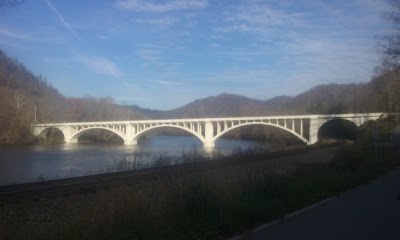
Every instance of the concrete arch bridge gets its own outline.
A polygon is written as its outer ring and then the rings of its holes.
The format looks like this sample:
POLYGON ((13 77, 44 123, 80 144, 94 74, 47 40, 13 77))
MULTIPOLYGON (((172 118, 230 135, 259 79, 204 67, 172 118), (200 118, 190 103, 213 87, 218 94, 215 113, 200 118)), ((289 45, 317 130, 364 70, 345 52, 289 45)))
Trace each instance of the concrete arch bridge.
POLYGON ((137 144, 137 140, 145 133, 150 130, 163 127, 170 127, 182 129, 192 134, 201 140, 205 147, 214 147, 216 140, 224 134, 233 129, 248 125, 254 125, 258 124, 271 126, 279 128, 291 133, 307 144, 315 144, 318 140, 318 132, 321 126, 327 122, 334 119, 342 119, 350 121, 359 126, 370 120, 376 120, 384 114, 382 113, 350 113, 348 114, 310 115, 267 116, 255 117, 239 117, 217 118, 179 119, 148 120, 132 121, 83 122, 59 123, 54 123, 32 124, 31 127, 34 135, 39 135, 48 128, 55 128, 60 130, 63 134, 65 143, 77 143, 80 135, 89 130, 94 129, 104 129, 112 132, 121 137, 124 141, 124 145, 133 145, 137 144))

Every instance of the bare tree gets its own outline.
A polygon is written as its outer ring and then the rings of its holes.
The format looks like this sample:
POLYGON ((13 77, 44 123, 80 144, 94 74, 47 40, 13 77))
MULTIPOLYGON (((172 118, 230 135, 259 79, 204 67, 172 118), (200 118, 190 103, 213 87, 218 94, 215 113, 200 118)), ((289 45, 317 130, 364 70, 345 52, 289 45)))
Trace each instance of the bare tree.
POLYGON ((400 100, 400 0, 391 0, 392 10, 385 14, 385 19, 391 23, 394 30, 395 31, 380 38, 378 50, 382 57, 382 62, 380 67, 378 67, 378 71, 383 79, 385 84, 385 93, 389 109, 388 108, 389 112, 396 112, 396 121, 399 122, 400 100))
POLYGON ((387 109, 389 113, 395 113, 396 121, 399 122, 400 100, 400 67, 387 61, 383 61, 381 65, 374 70, 378 76, 376 77, 381 79, 380 84, 381 82, 380 90, 383 96, 383 99, 387 105, 387 109))
POLYGON ((400 61, 400 0, 390 0, 392 6, 392 10, 384 14, 385 19, 392 24, 394 30, 392 33, 384 35, 385 36, 380 37, 378 50, 382 55, 385 60, 383 61, 388 61, 394 64, 399 65, 400 61))
POLYGON ((25 105, 26 105, 25 100, 25 96, 19 92, 17 92, 19 91, 15 92, 13 100, 12 105, 11 105, 14 111, 15 115, 16 122, 17 121, 19 121, 21 116, 23 113, 25 105))

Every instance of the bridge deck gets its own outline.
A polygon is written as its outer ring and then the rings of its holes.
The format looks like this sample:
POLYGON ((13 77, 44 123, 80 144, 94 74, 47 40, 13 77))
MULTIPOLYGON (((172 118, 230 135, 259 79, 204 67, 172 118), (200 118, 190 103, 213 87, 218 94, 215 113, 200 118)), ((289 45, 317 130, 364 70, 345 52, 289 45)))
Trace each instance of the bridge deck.
POLYGON ((329 114, 307 115, 291 115, 269 116, 240 117, 211 118, 197 118, 165 119, 159 119, 137 120, 115 121, 107 121, 85 122, 77 122, 55 123, 40 123, 30 125, 34 127, 63 126, 68 125, 68 126, 75 125, 108 124, 140 124, 151 123, 174 122, 208 122, 231 121, 258 120, 271 119, 271 120, 292 119, 316 119, 339 118, 345 118, 368 117, 378 117, 385 113, 348 113, 344 114, 329 114))

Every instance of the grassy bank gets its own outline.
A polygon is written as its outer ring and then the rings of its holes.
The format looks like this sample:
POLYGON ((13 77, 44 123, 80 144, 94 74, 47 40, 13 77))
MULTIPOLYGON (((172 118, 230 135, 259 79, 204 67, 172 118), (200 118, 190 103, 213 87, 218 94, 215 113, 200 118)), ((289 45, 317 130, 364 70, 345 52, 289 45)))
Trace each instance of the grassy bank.
POLYGON ((399 151, 391 147, 381 143, 390 136, 385 134, 391 131, 390 123, 382 122, 380 128, 380 139, 372 138, 371 129, 377 125, 365 125, 358 142, 352 145, 346 145, 329 161, 309 161, 308 155, 299 156, 299 159, 280 158, 196 172, 175 171, 165 178, 155 178, 150 181, 140 183, 119 185, 100 190, 93 194, 55 196, 53 199, 44 199, 16 204, 7 204, 0 207, 0 239, 213 239, 221 239, 247 230, 261 223, 282 217, 286 214, 325 198, 336 194, 374 178, 399 165, 399 151))

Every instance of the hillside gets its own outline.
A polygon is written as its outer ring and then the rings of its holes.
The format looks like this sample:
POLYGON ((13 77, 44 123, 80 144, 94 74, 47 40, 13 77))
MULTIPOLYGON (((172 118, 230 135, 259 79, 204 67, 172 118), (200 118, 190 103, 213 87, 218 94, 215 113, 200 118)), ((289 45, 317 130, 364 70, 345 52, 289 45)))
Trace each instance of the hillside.
POLYGON ((18 90, 22 91, 27 94, 34 96, 49 96, 62 97, 58 90, 53 87, 48 83, 44 77, 40 75, 36 76, 16 60, 9 58, 4 52, 0 50, 0 87, 14 90, 18 90))
POLYGON ((223 93, 219 95, 196 100, 179 108, 167 111, 159 111, 142 109, 136 106, 134 109, 140 112, 148 118, 185 118, 208 117, 230 117, 249 116, 272 115, 280 114, 284 115, 289 114, 326 114, 356 112, 373 112, 385 110, 384 93, 381 87, 384 84, 381 79, 375 79, 369 83, 353 84, 333 84, 317 86, 309 90, 294 97, 284 96, 279 96, 265 101, 248 98, 239 95, 223 93))
POLYGON ((326 114, 356 112, 370 112, 383 111, 382 101, 380 96, 383 95, 370 83, 363 83, 359 84, 333 84, 317 86, 307 91, 296 96, 292 101, 290 105, 290 108, 293 113, 303 113, 326 114))
POLYGON ((195 101, 182 107, 169 111, 168 110, 168 115, 175 117, 189 118, 202 116, 203 117, 219 117, 232 116, 232 114, 236 114, 237 116, 241 116, 245 114, 252 113, 252 115, 258 115, 263 113, 264 109, 264 102, 259 100, 252 99, 237 95, 224 93, 224 94, 195 101))
POLYGON ((59 93, 59 91, 49 84, 43 76, 36 76, 21 63, 7 56, 4 52, 0 50, 0 144, 28 143, 32 141, 30 131, 30 124, 37 122, 55 122, 78 121, 99 121, 112 120, 143 119, 143 116, 128 107, 118 105, 111 97, 93 98, 68 98, 59 93))
POLYGON ((36 76, 16 60, 12 59, 0 50, 0 143, 24 143, 29 142, 30 130, 30 124, 35 121, 35 115, 43 118, 41 119, 49 119, 50 115, 56 115, 56 109, 51 109, 46 106, 48 102, 61 106, 65 99, 55 88, 48 84, 45 78, 41 76, 36 76))

